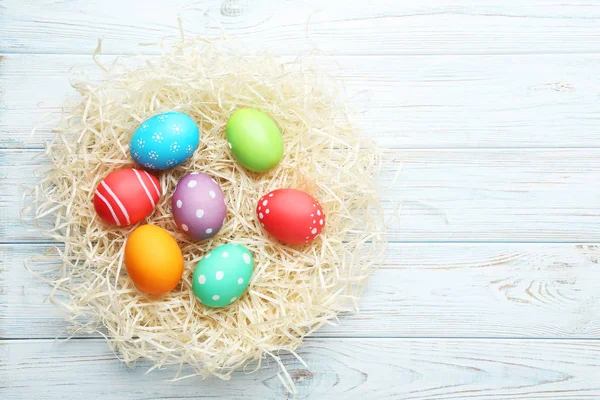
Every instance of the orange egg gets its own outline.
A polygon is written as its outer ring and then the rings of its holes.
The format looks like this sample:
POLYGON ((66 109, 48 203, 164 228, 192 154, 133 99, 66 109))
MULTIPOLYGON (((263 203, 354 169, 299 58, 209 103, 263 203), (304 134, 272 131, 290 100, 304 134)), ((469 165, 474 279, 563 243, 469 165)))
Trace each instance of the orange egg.
POLYGON ((127 241, 125 248, 125 264, 129 275, 138 289, 146 293, 156 295, 164 294, 175 288, 181 279, 183 273, 184 265, 182 253, 175 239, 165 230, 159 227, 150 224, 140 226, 133 231, 127 241))

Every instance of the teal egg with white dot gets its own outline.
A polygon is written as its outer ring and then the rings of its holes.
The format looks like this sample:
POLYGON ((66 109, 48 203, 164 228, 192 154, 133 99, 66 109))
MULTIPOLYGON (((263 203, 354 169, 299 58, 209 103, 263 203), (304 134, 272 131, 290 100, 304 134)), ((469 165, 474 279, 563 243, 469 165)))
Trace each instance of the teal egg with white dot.
POLYGON ((133 134, 130 144, 130 153, 135 162, 147 169, 156 170, 163 170, 177 166, 190 158, 198 146, 200 138, 200 131, 194 120, 186 114, 178 112, 166 112, 152 117, 143 122, 133 134))
POLYGON ((225 244, 214 249, 204 256, 198 263, 194 271, 192 288, 195 296, 205 305, 212 308, 227 306, 239 299, 247 289, 253 271, 254 261, 251 252, 244 246, 237 244, 225 244))

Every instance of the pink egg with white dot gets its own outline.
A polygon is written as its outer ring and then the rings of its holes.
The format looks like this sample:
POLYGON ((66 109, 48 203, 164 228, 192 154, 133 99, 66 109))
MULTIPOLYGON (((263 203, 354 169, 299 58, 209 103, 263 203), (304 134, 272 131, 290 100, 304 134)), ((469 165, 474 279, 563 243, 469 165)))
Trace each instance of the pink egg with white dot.
POLYGON ((192 172, 181 179, 178 183, 172 198, 172 208, 175 221, 180 230, 195 240, 204 240, 216 235, 225 222, 227 211, 224 194, 220 187, 214 179, 207 175, 197 172, 192 172))

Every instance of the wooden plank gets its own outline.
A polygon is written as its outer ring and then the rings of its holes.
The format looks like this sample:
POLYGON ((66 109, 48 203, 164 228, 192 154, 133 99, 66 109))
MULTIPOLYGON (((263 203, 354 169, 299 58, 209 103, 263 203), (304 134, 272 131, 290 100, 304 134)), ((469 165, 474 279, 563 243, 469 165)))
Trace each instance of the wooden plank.
POLYGON ((502 0, 472 1, 436 0, 425 2, 399 2, 395 0, 380 0, 369 2, 326 1, 312 0, 285 2, 234 0, 206 0, 202 2, 147 0, 142 8, 136 1, 110 0, 73 0, 69 1, 5 0, 3 4, 4 23, 0 27, 0 49, 6 52, 81 53, 87 54, 95 48, 97 38, 104 37, 107 51, 121 54, 135 51, 150 52, 158 50, 136 46, 141 42, 155 42, 165 36, 178 37, 177 17, 181 15, 187 34, 220 35, 224 28, 229 35, 243 36, 249 48, 292 54, 317 47, 329 53, 340 54, 487 54, 599 52, 600 48, 598 19, 600 15, 600 6, 593 0, 564 1, 558 0, 502 0))
MULTIPOLYGON (((600 114, 597 90, 600 85, 600 55, 583 54, 567 57, 556 55, 484 56, 406 56, 338 57, 330 60, 322 59, 324 67, 344 80, 349 104, 357 110, 357 121, 368 135, 384 148, 449 148, 534 147, 600 147, 600 138, 596 133, 600 127, 599 120, 593 116, 600 114)), ((0 84, 5 90, 0 99, 0 136, 4 148, 40 147, 52 137, 50 125, 42 127, 30 141, 30 133, 35 125, 59 117, 62 103, 68 98, 77 99, 77 94, 69 85, 70 76, 81 76, 85 71, 92 78, 101 77, 90 56, 38 55, 11 55, 0 59, 0 84)), ((104 57, 107 64, 115 57, 104 57)))
POLYGON ((299 352, 309 365, 307 369, 291 355, 281 355, 298 392, 297 396, 289 395, 277 376, 280 367, 272 360, 255 374, 236 373, 230 382, 211 378, 203 381, 197 378, 166 382, 176 374, 174 369, 156 370, 148 375, 143 374, 150 365, 141 361, 133 370, 120 363, 101 340, 80 340, 63 343, 51 341, 0 341, 0 374, 3 378, 0 392, 3 398, 14 400, 41 398, 77 399, 83 397, 90 400, 112 398, 118 393, 118 399, 199 398, 238 399, 337 399, 394 400, 407 399, 440 400, 474 398, 505 400, 594 399, 600 397, 600 385, 597 378, 600 371, 600 341, 494 340, 338 339, 313 339, 306 342, 299 352))
MULTIPOLYGON (((523 338, 535 337, 556 338, 596 338, 600 333, 600 299, 597 289, 600 285, 600 248, 594 244, 404 244, 392 243, 389 247, 385 266, 372 276, 361 301, 360 314, 342 316, 338 325, 325 327, 315 334, 319 337, 430 337, 523 338)), ((52 338, 69 336, 68 325, 59 316, 57 308, 45 300, 51 288, 24 269, 24 261, 50 249, 44 245, 0 245, 0 318, 3 322, 0 328, 0 338, 52 338)), ((50 260, 43 263, 31 261, 29 265, 36 270, 46 269, 57 263, 50 260)), ((194 265, 188 265, 188 271, 192 271, 194 265)))
MULTIPOLYGON (((420 241, 437 242, 473 242, 496 241, 529 242, 565 241, 586 242, 600 241, 600 187, 594 183, 600 181, 600 149, 548 149, 544 150, 518 149, 485 149, 481 150, 390 150, 386 152, 381 180, 382 203, 388 218, 388 232, 390 241, 411 242, 420 241)), ((45 239, 38 232, 27 232, 17 217, 22 200, 23 187, 32 186, 37 182, 32 171, 43 167, 46 162, 38 150, 2 150, 0 156, 0 242, 39 241, 45 239)))

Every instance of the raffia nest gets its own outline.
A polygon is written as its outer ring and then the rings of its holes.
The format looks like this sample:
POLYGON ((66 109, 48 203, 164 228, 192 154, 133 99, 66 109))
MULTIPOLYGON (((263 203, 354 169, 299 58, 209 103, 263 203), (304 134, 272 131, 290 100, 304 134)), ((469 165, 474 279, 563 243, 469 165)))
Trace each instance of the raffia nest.
POLYGON ((360 137, 341 98, 338 82, 318 68, 310 55, 286 61, 267 54, 242 56, 228 40, 194 38, 186 40, 160 43, 161 57, 135 57, 134 68, 129 61, 117 60, 108 67, 98 62, 105 76, 95 83, 80 81, 72 83, 82 101, 68 104, 46 152, 50 162, 25 211, 47 235, 61 243, 49 257, 59 258, 60 266, 50 271, 35 271, 53 286, 50 299, 63 310, 75 333, 93 332, 102 334, 120 359, 128 363, 141 359, 151 360, 153 368, 178 364, 180 378, 189 365, 193 375, 216 375, 227 380, 234 370, 250 365, 258 368, 268 354, 280 362, 277 354, 283 350, 294 353, 305 336, 336 320, 339 313, 358 310, 358 300, 369 274, 382 262, 385 245, 383 215, 376 188, 381 157, 372 141, 360 137), (139 293, 128 276, 123 261, 125 240, 136 226, 120 228, 106 226, 100 221, 92 206, 93 193, 100 180, 113 170, 134 165, 127 150, 131 135, 141 122, 152 115, 172 110, 189 114, 201 128, 201 144, 190 161, 158 174, 164 195, 154 212, 144 222, 164 227, 177 239, 186 260, 182 283, 170 293, 157 298, 139 293), (307 191, 320 201, 328 217, 326 230, 310 245, 290 247, 273 240, 261 227, 253 209, 259 197, 273 189, 291 187, 307 191), (226 308, 212 309, 203 306, 192 294, 191 277, 196 264, 211 248, 230 242, 244 244, 254 253, 256 264, 248 291, 240 300, 226 308), (207 241, 191 241, 177 229, 171 214, 171 196, 179 179, 191 171, 200 171, 215 178, 225 193, 228 210, 227 221, 218 235, 207 241), (225 124, 232 113, 240 107, 253 107, 270 115, 281 129, 285 143, 284 159, 273 171, 261 174, 248 172, 235 161, 225 139, 225 124))

